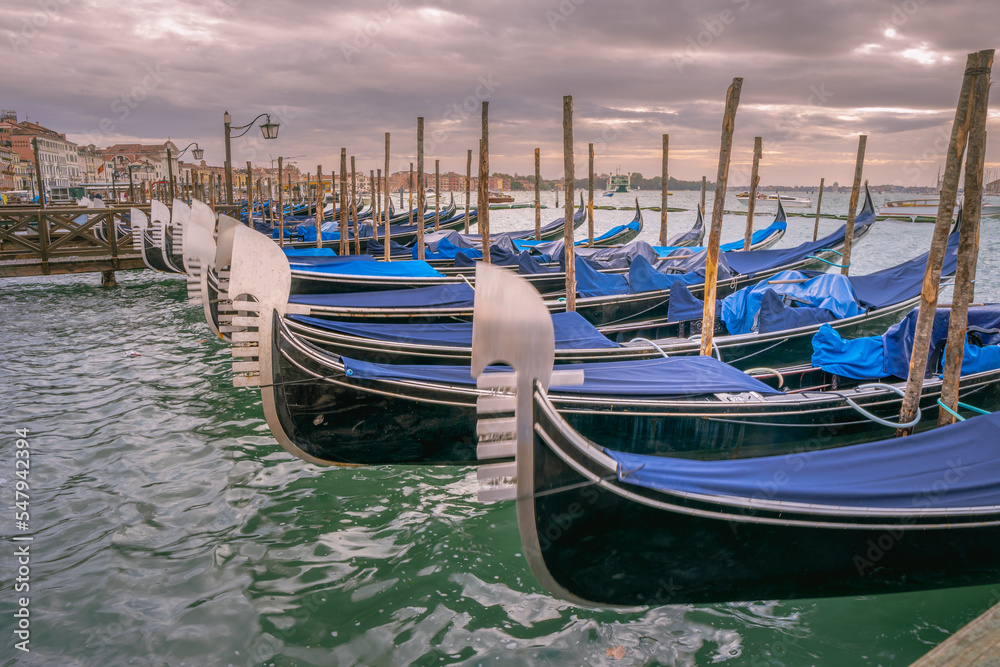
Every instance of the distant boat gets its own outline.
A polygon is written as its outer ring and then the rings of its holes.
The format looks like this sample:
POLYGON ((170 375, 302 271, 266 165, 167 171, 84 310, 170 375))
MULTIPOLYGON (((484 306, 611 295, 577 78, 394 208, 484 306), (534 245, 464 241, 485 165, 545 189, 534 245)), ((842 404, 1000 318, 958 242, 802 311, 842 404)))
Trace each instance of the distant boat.
MULTIPOLYGON (((781 195, 777 194, 769 195, 761 192, 757 192, 756 199, 758 203, 765 202, 775 203, 780 200, 784 207, 789 208, 806 208, 812 206, 811 198, 805 197, 796 197, 789 195, 781 195)), ((750 194, 747 190, 737 195, 737 200, 745 204, 749 202, 750 194)))
POLYGON ((506 203, 515 202, 514 197, 503 193, 490 192, 488 200, 488 203, 506 203))
MULTIPOLYGON (((936 218, 940 203, 940 197, 931 197, 889 201, 880 206, 877 215, 886 217, 909 218, 912 222, 919 218, 936 218)), ((1000 215, 1000 205, 983 203, 981 217, 988 217, 1000 215)), ((958 201, 955 206, 953 217, 962 206, 962 202, 958 201)))

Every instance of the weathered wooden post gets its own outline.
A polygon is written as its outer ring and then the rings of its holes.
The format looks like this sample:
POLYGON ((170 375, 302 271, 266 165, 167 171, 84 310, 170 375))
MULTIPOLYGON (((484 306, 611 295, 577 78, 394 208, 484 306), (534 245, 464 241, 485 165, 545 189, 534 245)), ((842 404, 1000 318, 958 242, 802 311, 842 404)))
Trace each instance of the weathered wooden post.
MULTIPOLYGON (((322 248, 322 240, 321 227, 323 219, 323 202, 324 198, 323 193, 322 166, 318 164, 317 169, 317 185, 315 193, 315 218, 316 242, 316 248, 322 248)), ((332 188, 332 180, 331 178, 331 190, 332 188)))
POLYGON ((573 109, 572 96, 564 96, 563 101, 564 174, 564 193, 565 199, 564 222, 565 291, 566 311, 575 311, 576 298, 574 230, 573 222, 574 210, 574 184, 575 174, 573 136, 573 109))
MULTIPOLYGON (((247 161, 247 177, 246 182, 248 221, 247 223, 250 228, 253 228, 253 192, 252 169, 251 162, 247 161)), ((173 201, 172 196, 172 187, 171 190, 171 202, 173 201)))
POLYGON ((423 149, 424 117, 417 117, 417 124, 417 216, 418 234, 417 239, 418 259, 425 260, 424 235, 425 216, 424 183, 424 160, 423 149))
POLYGON ((466 177, 465 200, 464 233, 468 234, 469 232, 471 193, 471 175, 472 149, 467 149, 467 172, 466 177))
POLYGON ((666 246, 668 238, 668 158, 669 138, 669 134, 662 134, 661 197, 660 225, 659 240, 659 246, 666 246))
POLYGON ((732 137, 734 130, 735 117, 739 102, 743 78, 735 77, 727 92, 727 98, 723 122, 721 146, 714 201, 705 268, 704 304, 700 354, 708 356, 712 354, 715 320, 716 291, 717 285, 719 252, 724 205, 731 154, 732 137))
POLYGON ((352 221, 353 232, 355 241, 355 254, 360 255, 361 253, 358 215, 357 206, 356 170, 355 155, 350 156, 351 172, 350 181, 351 179, 350 190, 350 213, 352 221))
POLYGON ((821 205, 824 186, 825 178, 821 178, 821 182, 819 188, 817 203, 816 208, 816 213, 812 240, 816 242, 818 235, 818 231, 821 209, 821 205))
MULTIPOLYGON (((914 419, 920 400, 930 348, 930 338, 937 308, 940 276, 956 199, 959 178, 970 125, 970 102, 980 54, 974 53, 968 55, 964 78, 956 109, 955 117, 946 158, 938 211, 926 265, 908 372, 907 382, 899 419, 899 423, 908 423, 914 419)), ((901 428, 896 431, 897 437, 912 434, 912 428, 901 428)))
MULTIPOLYGON (((213 174, 210 174, 209 183, 210 181, 210 192, 211 200, 210 205, 212 209, 213 213, 215 213, 216 207, 216 180, 214 172, 213 174)), ((150 199, 152 199, 152 190, 150 193, 150 199)))
MULTIPOLYGON (((342 255, 347 255, 351 254, 348 224, 348 216, 349 208, 347 190, 347 157, 346 148, 342 147, 341 151, 340 172, 340 240, 338 252, 342 255)), ((335 191, 335 186, 332 174, 331 177, 331 192, 335 191)), ((334 216, 337 211, 336 200, 333 207, 334 216)))
POLYGON ((284 199, 283 194, 283 157, 278 157, 278 188, 277 192, 278 208, 279 247, 284 245, 284 216, 283 203, 284 199))
POLYGON ((856 167, 846 224, 845 241, 843 251, 841 272, 845 276, 849 274, 852 250, 857 205, 859 199, 867 135, 860 135, 856 164, 856 167))
POLYGON ((559 209, 559 193, 558 188, 554 188, 555 192, 555 203, 554 205, 555 209, 559 209))
MULTIPOLYGON (((389 242, 391 237, 390 226, 390 217, 389 212, 391 204, 390 199, 389 183, 390 155, 390 133, 386 131, 385 136, 384 167, 384 176, 385 180, 384 189, 384 204, 381 208, 384 217, 383 224, 384 260, 389 262, 390 258, 389 242)), ((373 224, 377 225, 377 219, 373 219, 373 224)))
MULTIPOLYGON (((370 171, 370 184, 371 208, 373 232, 373 239, 378 241, 378 226, 381 220, 381 206, 379 185, 381 184, 381 180, 376 180, 376 172, 374 169, 370 171)), ((381 168, 377 172, 381 175, 381 168)))
MULTIPOLYGON (((941 401, 952 410, 958 412, 959 384, 968 324, 968 309, 972 299, 977 267, 986 140, 986 126, 990 81, 994 50, 978 52, 977 74, 973 83, 965 171, 964 198, 958 252, 958 261, 955 277, 942 382, 941 401)), ((938 426, 955 423, 955 417, 945 410, 940 410, 938 420, 938 426)))
POLYGON ((754 148, 749 195, 747 220, 745 229, 744 250, 750 250, 752 240, 753 226, 753 220, 757 188, 759 181, 758 169, 762 153, 762 138, 758 136, 754 140, 754 148))
POLYGON ((435 211, 434 222, 435 232, 439 231, 440 221, 440 186, 439 159, 435 159, 435 211))
POLYGON ((534 148, 535 170, 534 197, 535 231, 535 241, 541 240, 540 187, 540 148, 534 148))
MULTIPOLYGON (((701 206, 703 215, 705 215, 706 197, 706 176, 702 176, 701 195, 701 206)), ((714 217, 714 211, 713 214, 714 217)))
POLYGON ((483 258, 486 263, 491 263, 490 242, 489 215, 488 191, 489 169, 488 118, 488 101, 483 101, 481 105, 481 132, 478 189, 478 216, 482 237, 482 246, 483 258))
POLYGON ((175 196, 175 188, 172 165, 172 151, 168 148, 166 148, 168 176, 169 198, 170 204, 172 207, 175 196))
MULTIPOLYGON (((594 147, 593 143, 588 143, 588 150, 589 165, 588 188, 588 247, 593 247, 594 239, 594 205, 593 201, 594 187, 594 147)), ((572 220, 568 218, 566 224, 572 225, 572 220)))

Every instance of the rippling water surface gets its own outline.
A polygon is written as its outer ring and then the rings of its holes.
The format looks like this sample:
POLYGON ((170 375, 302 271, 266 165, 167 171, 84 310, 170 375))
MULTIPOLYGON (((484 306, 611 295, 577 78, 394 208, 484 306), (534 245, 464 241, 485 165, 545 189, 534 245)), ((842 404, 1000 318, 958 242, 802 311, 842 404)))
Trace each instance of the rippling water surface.
MULTIPOLYGON (((479 505, 473 467, 320 469, 291 458, 269 436, 256 391, 231 387, 228 348, 211 337, 199 309, 186 304, 183 280, 147 272, 120 272, 118 289, 100 289, 97 274, 10 280, 0 283, 0 372, 3 400, 0 533, 14 536, 14 428, 31 430, 31 654, 13 650, 14 543, 6 539, 0 574, 0 663, 44 665, 350 665, 434 664, 907 665, 1000 598, 1000 586, 872 597, 647 608, 619 611, 576 607, 543 594, 524 562, 511 504, 479 505)), ((854 270, 862 274, 926 251, 931 227, 901 222, 880 222, 856 250, 854 270)), ((977 300, 1000 298, 1000 222, 984 221, 977 300)), ((492 211, 495 230, 533 225, 532 211, 492 211)), ((812 219, 792 217, 783 247, 811 238, 812 219)), ((628 211, 597 211, 597 233, 631 218, 628 211)), ((723 241, 740 237, 743 217, 727 215, 723 241)), ((671 232, 684 230, 694 221, 690 212, 670 214, 671 232)), ((647 211, 643 239, 654 241, 660 214, 647 211)), ((824 209, 844 213, 847 196, 826 194, 824 209)), ((695 193, 677 193, 673 205, 692 206, 695 193)), ((644 205, 658 204, 658 193, 638 193, 644 205)), ((625 206, 621 195, 597 202, 625 206)), ((821 235, 841 223, 823 220, 821 235)))

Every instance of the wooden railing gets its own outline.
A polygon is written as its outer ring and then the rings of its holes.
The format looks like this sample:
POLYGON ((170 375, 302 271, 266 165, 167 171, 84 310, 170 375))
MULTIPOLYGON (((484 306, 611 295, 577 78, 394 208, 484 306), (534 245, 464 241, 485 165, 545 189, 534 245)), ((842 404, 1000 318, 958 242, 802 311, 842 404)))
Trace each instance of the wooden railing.
MULTIPOLYGON (((130 207, 93 209, 76 206, 1 206, 0 211, 0 277, 42 275, 140 268, 144 266, 141 257, 134 249, 127 216, 130 207)), ((149 205, 135 206, 148 214, 149 205)))

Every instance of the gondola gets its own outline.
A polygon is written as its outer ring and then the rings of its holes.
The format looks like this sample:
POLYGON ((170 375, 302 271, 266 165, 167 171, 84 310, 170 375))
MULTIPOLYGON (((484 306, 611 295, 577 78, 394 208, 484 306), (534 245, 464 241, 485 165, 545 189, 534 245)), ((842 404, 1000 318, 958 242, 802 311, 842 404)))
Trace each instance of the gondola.
MULTIPOLYGON (((292 227, 285 223, 286 246, 292 248, 316 247, 315 224, 303 224, 292 227), (304 240, 295 240, 296 236, 304 240)), ((400 243, 412 243, 418 235, 418 223, 407 224, 409 220, 408 213, 390 217, 390 239, 400 243)), ((457 207, 452 196, 450 204, 438 214, 439 222, 439 229, 458 229, 465 226, 465 213, 457 213, 457 207)), ((332 231, 320 233, 328 235, 322 242, 322 246, 336 249, 340 248, 339 229, 339 222, 335 220, 323 224, 331 226, 332 231)), ((370 225, 366 225, 359 239, 362 253, 366 253, 368 241, 374 237, 370 225)), ((424 221, 425 230, 433 228, 434 214, 433 210, 426 213, 424 221)), ((349 225, 349 238, 353 250, 354 244, 353 225, 349 225)), ((380 221, 379 239, 382 237, 380 221)), ((277 230, 273 234, 277 239, 277 230)))
MULTIPOLYGON (((734 460, 695 461, 659 455, 660 441, 625 430, 603 438, 582 434, 559 409, 546 387, 579 378, 552 378, 552 322, 530 287, 503 285, 502 298, 481 279, 481 291, 488 291, 493 310, 477 313, 474 369, 479 373, 498 359, 513 364, 514 373, 480 375, 479 381, 501 391, 514 386, 515 393, 484 405, 478 431, 516 453, 515 462, 480 467, 481 500, 513 499, 525 558, 537 581, 552 595, 578 604, 622 606, 703 603, 865 595, 996 583, 1000 575, 1000 414, 985 415, 904 438, 879 439, 871 433, 864 444, 820 450, 801 447, 780 455, 734 460), (496 409, 515 413, 515 418, 494 419, 496 409)), ((494 271, 500 284, 517 278, 494 271)))
MULTIPOLYGON (((726 297, 737 305, 724 310, 740 311, 749 305, 742 319, 753 319, 756 327, 749 330, 728 329, 722 305, 715 326, 715 356, 741 369, 781 366, 807 362, 812 354, 811 338, 825 322, 832 325, 845 339, 880 334, 918 304, 927 253, 868 275, 844 277, 839 274, 808 274, 793 272, 778 275, 776 284, 766 281, 726 297), (800 301, 803 294, 813 294, 813 300, 841 296, 839 313, 785 307, 783 299, 800 301)), ((399 364, 469 364, 471 359, 472 323, 416 324, 351 323, 290 314, 288 328, 323 350, 363 361, 399 364)), ((670 310, 665 319, 596 328, 580 318, 573 322, 575 336, 570 347, 556 347, 556 363, 609 361, 699 354, 702 306, 696 301, 670 310)), ((958 224, 949 238, 941 276, 951 276, 957 264, 958 224)))
POLYGON ((167 264, 164 258, 163 247, 163 238, 165 223, 163 210, 169 222, 169 210, 159 202, 154 200, 151 204, 151 213, 152 221, 139 209, 134 208, 130 209, 130 221, 133 237, 133 247, 141 254, 144 264, 152 270, 164 273, 183 273, 172 266, 167 264))
MULTIPOLYGON (((233 334, 235 385, 260 387, 266 420, 279 444, 305 460, 326 464, 441 463, 467 462, 486 456, 476 442, 475 416, 477 401, 489 400, 490 390, 476 388, 468 366, 405 366, 364 362, 329 353, 289 329, 287 316, 292 309, 285 296, 290 279, 286 265, 261 256, 278 249, 260 243, 248 229, 235 228, 229 289, 234 308, 248 313, 233 320, 247 329, 233 334)), ((855 436, 867 423, 857 409, 884 416, 899 410, 895 387, 864 388, 824 370, 811 368, 762 370, 753 378, 715 359, 680 357, 569 366, 584 372, 591 385, 582 389, 564 387, 552 398, 570 421, 588 432, 643 433, 727 432, 713 440, 713 447, 728 456, 735 450, 800 443, 826 435, 845 440, 855 436), (709 379, 722 376, 725 382, 696 393, 686 383, 680 392, 667 384, 671 377, 689 377, 692 372, 709 379), (841 394, 823 393, 817 389, 836 383, 841 394), (728 417, 738 411, 741 422, 728 417)), ((975 396, 981 405, 1000 404, 997 388, 998 370, 963 377, 962 397, 975 396)), ((921 404, 931 416, 940 383, 928 379, 921 404)), ((701 439, 678 439, 700 447, 692 456, 719 455, 701 439)), ((477 304, 495 296, 488 287, 477 291, 477 304)), ((477 270, 512 275, 508 272, 481 263, 477 270)), ((523 279, 517 278, 537 302, 540 298, 523 279)))
MULTIPOLYGON (((705 250, 691 256, 667 261, 669 273, 655 269, 645 260, 632 260, 629 266, 629 276, 601 274, 578 257, 576 262, 577 312, 594 325, 599 326, 654 319, 666 316, 670 298, 670 286, 679 280, 684 282, 695 296, 702 291, 705 250)), ((416 289, 390 290, 357 294, 294 294, 290 299, 303 313, 323 318, 362 322, 409 322, 413 323, 469 321, 472 315, 473 288, 463 283, 438 285, 416 289)), ((717 295, 725 296, 743 287, 766 280, 783 271, 806 271, 835 265, 845 241, 847 227, 843 226, 826 237, 788 249, 722 253, 729 275, 719 277, 717 295)), ((864 237, 875 222, 874 208, 866 188, 865 204, 855 223, 854 242, 864 237)), ((565 311, 565 305, 557 292, 546 303, 551 312, 565 311)))

